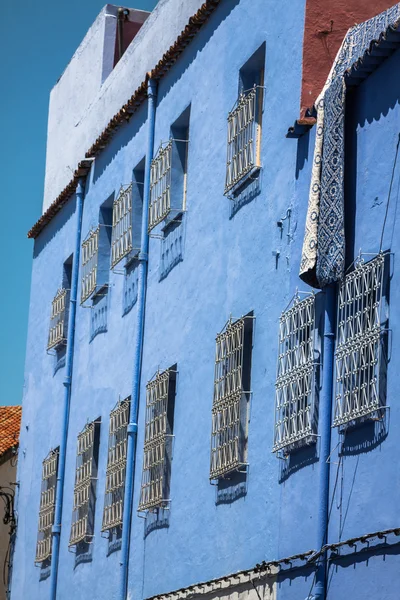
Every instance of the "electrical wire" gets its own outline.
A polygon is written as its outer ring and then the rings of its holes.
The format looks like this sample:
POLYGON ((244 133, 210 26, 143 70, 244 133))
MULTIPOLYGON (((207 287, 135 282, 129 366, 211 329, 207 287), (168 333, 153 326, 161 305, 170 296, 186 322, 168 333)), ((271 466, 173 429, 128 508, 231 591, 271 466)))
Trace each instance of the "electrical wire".
POLYGON ((396 148, 395 156, 390 183, 388 197, 386 205, 385 215, 383 223, 380 244, 380 253, 382 250, 383 240, 386 223, 388 215, 391 194, 394 178, 397 161, 399 151, 400 143, 400 131, 398 137, 396 148))

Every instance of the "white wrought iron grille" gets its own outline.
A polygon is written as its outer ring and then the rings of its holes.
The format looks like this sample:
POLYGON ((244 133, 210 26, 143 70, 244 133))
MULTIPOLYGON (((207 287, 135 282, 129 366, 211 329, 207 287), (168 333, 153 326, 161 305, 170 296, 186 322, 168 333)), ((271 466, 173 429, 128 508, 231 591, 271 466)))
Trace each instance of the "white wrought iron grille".
POLYGON ((149 220, 148 229, 150 231, 158 224, 164 220, 171 210, 171 200, 170 196, 171 190, 171 172, 172 150, 172 139, 165 146, 160 148, 156 156, 151 163, 150 186, 149 220))
POLYGON ((245 438, 245 428, 243 423, 244 411, 243 394, 247 392, 243 391, 243 359, 244 353, 245 319, 243 318, 235 322, 230 321, 223 332, 216 337, 215 375, 214 380, 214 394, 212 414, 211 458, 210 469, 210 479, 217 479, 243 466, 243 450, 245 438))
POLYGON ((225 195, 248 173, 255 167, 259 166, 258 145, 259 126, 256 119, 257 103, 257 99, 261 97, 257 92, 256 86, 249 91, 240 95, 235 108, 228 115, 227 165, 226 172, 225 195))
POLYGON ((84 303, 92 294, 96 290, 97 277, 98 259, 99 239, 100 225, 96 229, 91 231, 82 245, 82 276, 81 299, 81 303, 84 303))
POLYGON ((121 187, 120 193, 113 203, 112 231, 111 250, 111 268, 114 268, 117 263, 131 252, 132 248, 132 184, 121 187))
POLYGON ((42 481, 37 542, 35 562, 40 564, 51 557, 52 543, 52 528, 54 523, 55 509, 56 488, 58 464, 59 450, 57 449, 51 451, 48 456, 43 462, 42 471, 42 481))
POLYGON ((66 337, 66 311, 69 295, 67 289, 61 288, 57 293, 52 302, 52 306, 49 332, 47 350, 57 346, 65 341, 66 337))
POLYGON ((381 311, 385 257, 380 253, 375 259, 357 266, 354 271, 346 275, 339 289, 337 328, 336 372, 336 384, 334 426, 339 426, 375 413, 381 406, 379 387, 379 378, 381 358, 381 311))
POLYGON ((106 476, 106 482, 105 499, 103 515, 102 531, 109 530, 122 525, 124 492, 125 488, 126 459, 127 443, 127 428, 129 420, 130 397, 118 403, 116 408, 110 414, 108 457, 106 476))
POLYGON ((169 443, 171 439, 171 433, 168 422, 168 402, 170 379, 170 370, 157 374, 155 378, 146 385, 146 410, 143 466, 139 512, 168 506, 169 500, 167 496, 169 484, 169 475, 167 457, 169 443))
POLYGON ((89 521, 89 511, 92 494, 92 483, 95 477, 94 466, 95 421, 86 426, 84 430, 78 435, 77 444, 77 456, 74 494, 73 513, 70 537, 69 546, 75 545, 82 541, 86 541, 93 536, 92 525, 89 521))
POLYGON ((296 295, 293 305, 281 315, 279 329, 279 345, 276 386, 275 429, 273 452, 309 441, 316 435, 315 394, 315 385, 314 381, 315 369, 314 347, 315 331, 315 298, 313 294, 302 300, 296 295))

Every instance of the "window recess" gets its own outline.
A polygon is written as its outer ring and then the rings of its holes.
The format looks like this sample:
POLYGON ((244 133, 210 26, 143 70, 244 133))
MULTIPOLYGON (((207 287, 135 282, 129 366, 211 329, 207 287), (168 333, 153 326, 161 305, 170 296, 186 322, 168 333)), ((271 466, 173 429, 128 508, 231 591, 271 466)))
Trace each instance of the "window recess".
POLYGON ((264 80, 265 44, 263 44, 246 63, 239 72, 239 96, 233 108, 227 118, 228 125, 226 175, 224 194, 229 197, 235 196, 249 179, 258 177, 261 166, 261 158, 260 154, 264 80))
POLYGON ((58 448, 51 451, 42 464, 42 479, 38 531, 36 550, 35 563, 41 563, 51 558, 52 542, 52 528, 54 524, 55 510, 56 490, 58 466, 59 450, 58 448))
POLYGON ((82 264, 81 287, 81 305, 96 291, 97 284, 98 256, 100 225, 95 229, 90 231, 82 245, 82 264))
POLYGON ((69 544, 69 547, 75 546, 81 542, 91 543, 94 533, 94 523, 98 461, 100 426, 100 419, 86 425, 83 431, 78 435, 77 442, 77 451, 76 470, 74 492, 73 513, 69 544))
POLYGON ((223 331, 216 337, 216 347, 214 389, 214 395, 212 413, 211 454, 210 467, 210 480, 216 480, 224 477, 235 471, 244 471, 247 467, 247 446, 248 410, 250 395, 251 354, 252 350, 253 314, 250 314, 235 321, 229 320, 223 331))
POLYGON ((303 445, 317 441, 317 421, 318 415, 316 399, 317 392, 316 373, 317 365, 315 343, 316 334, 315 303, 315 297, 313 293, 302 299, 297 292, 287 309, 281 314, 279 326, 279 345, 277 371, 275 409, 275 428, 273 452, 282 452, 285 456, 292 450, 303 445))
POLYGON ((57 347, 66 342, 67 326, 67 318, 69 302, 70 289, 60 288, 57 292, 52 302, 49 333, 47 348, 48 350, 57 347))
POLYGON ((132 184, 129 185, 121 187, 118 197, 113 201, 112 228, 111 255, 111 267, 112 269, 126 256, 133 250, 132 227, 132 184))
POLYGON ((117 405, 110 414, 109 434, 108 457, 106 475, 106 481, 105 498, 103 514, 102 531, 108 531, 114 528, 122 526, 123 508, 125 485, 127 441, 127 429, 129 420, 130 406, 130 396, 123 401, 119 401, 117 405))
POLYGON ((162 143, 151 165, 149 220, 149 232, 161 222, 165 220, 165 227, 174 222, 178 222, 182 214, 186 209, 187 164, 188 158, 189 136, 190 105, 188 106, 173 124, 170 131, 170 140, 166 143, 162 143))
POLYGON ((377 419, 382 417, 382 411, 385 407, 387 352, 387 319, 385 298, 387 298, 386 288, 388 279, 386 266, 389 262, 390 253, 382 253, 365 264, 361 257, 353 271, 347 274, 341 283, 338 294, 335 406, 333 425, 337 427, 353 425, 367 418, 377 419))
POLYGON ((164 372, 158 372, 152 380, 146 385, 146 408, 144 450, 141 491, 138 511, 153 511, 164 508, 169 508, 170 500, 170 486, 172 451, 172 443, 174 423, 175 392, 176 386, 176 364, 164 372))

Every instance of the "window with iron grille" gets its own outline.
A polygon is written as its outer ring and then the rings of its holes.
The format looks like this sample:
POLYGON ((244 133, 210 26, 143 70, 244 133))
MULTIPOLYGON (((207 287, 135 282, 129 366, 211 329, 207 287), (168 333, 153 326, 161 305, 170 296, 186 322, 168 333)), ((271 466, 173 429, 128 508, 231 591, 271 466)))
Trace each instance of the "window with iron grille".
POLYGON ((35 563, 41 563, 51 558, 52 547, 52 528, 54 524, 55 511, 56 489, 59 452, 59 448, 51 451, 47 457, 43 462, 42 469, 42 480, 38 530, 35 563))
POLYGON ((247 181, 258 177, 258 172, 261 166, 260 151, 262 112, 265 53, 265 44, 262 44, 240 69, 239 76, 239 95, 234 107, 228 115, 227 157, 225 187, 224 194, 229 197, 234 197, 240 192, 247 181))
POLYGON ((81 303, 83 303, 93 294, 96 289, 97 281, 98 257, 100 225, 96 229, 91 231, 82 245, 82 264, 81 303))
POLYGON ((139 511, 148 511, 169 507, 172 444, 174 413, 176 376, 176 366, 156 375, 154 379, 146 385, 146 406, 145 429, 144 452, 141 491, 139 505, 139 511))
POLYGON ((250 392, 250 380, 253 316, 250 314, 234 322, 230 320, 224 329, 216 338, 216 347, 214 389, 214 395, 212 413, 211 456, 210 467, 210 480, 222 478, 233 471, 239 471, 246 468, 247 444, 248 408, 250 392))
POLYGON ((52 306, 49 332, 47 349, 51 349, 65 342, 67 330, 67 322, 66 318, 67 312, 67 308, 69 301, 69 290, 62 288, 58 290, 52 302, 52 306))
POLYGON ((171 205, 171 179, 172 139, 163 147, 161 146, 151 164, 150 183, 149 225, 148 226, 149 231, 166 218, 170 211, 171 205))
POLYGON ((226 171, 225 194, 227 194, 250 172, 254 169, 260 167, 259 146, 259 139, 260 131, 256 120, 257 104, 257 86, 249 91, 240 94, 236 106, 228 115, 227 167, 226 171))
POLYGON ((96 495, 96 489, 99 445, 100 423, 99 419, 88 424, 78 436, 77 441, 77 453, 73 509, 73 513, 69 544, 69 546, 73 546, 83 542, 90 542, 94 534, 94 522, 96 495))
POLYGON ((279 332, 279 345, 276 386, 275 429, 273 452, 283 450, 288 452, 293 448, 312 441, 316 441, 317 427, 316 393, 315 376, 316 367, 315 352, 315 296, 311 295, 302 300, 296 295, 292 304, 280 317, 279 332))
POLYGON ((124 492, 125 488, 126 459, 127 445, 127 429, 129 420, 130 404, 130 397, 120 402, 119 402, 110 415, 108 457, 106 475, 105 501, 103 515, 102 531, 110 530, 122 525, 124 492))
POLYGON ((122 186, 118 196, 113 202, 112 221, 111 257, 111 268, 113 268, 126 256, 131 252, 133 247, 132 240, 132 184, 126 186, 122 186))
POLYGON ((379 254, 376 258, 366 263, 360 262, 353 271, 346 275, 339 288, 338 299, 336 365, 336 383, 334 425, 339 427, 361 419, 377 415, 384 404, 382 398, 384 394, 384 375, 386 364, 386 352, 385 345, 387 336, 383 339, 383 323, 387 317, 383 314, 382 307, 384 295, 385 254, 379 254))

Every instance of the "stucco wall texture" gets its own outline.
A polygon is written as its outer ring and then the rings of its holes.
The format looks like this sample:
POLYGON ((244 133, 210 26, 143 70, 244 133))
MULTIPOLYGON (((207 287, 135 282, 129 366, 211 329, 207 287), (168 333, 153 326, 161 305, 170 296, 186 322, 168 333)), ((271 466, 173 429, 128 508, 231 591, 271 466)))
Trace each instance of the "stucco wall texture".
MULTIPOLYGON (((284 135, 298 113, 301 95, 305 0, 228 0, 222 2, 170 71, 159 83, 155 127, 155 149, 170 137, 170 127, 190 104, 190 120, 187 174, 187 211, 178 227, 182 250, 181 260, 164 271, 166 238, 160 240, 162 225, 157 226, 150 237, 148 282, 140 399, 129 570, 128 598, 142 599, 246 569, 264 560, 273 560, 316 548, 319 470, 318 445, 284 463, 273 455, 274 405, 279 316, 298 289, 308 291, 298 275, 309 188, 315 130, 296 141, 284 135), (214 374, 215 338, 230 317, 238 318, 254 310, 250 413, 248 427, 248 472, 246 493, 222 495, 208 482, 214 374), (236 210, 223 194, 226 168, 226 118, 238 96, 240 68, 265 43, 265 55, 261 150, 262 171, 259 188, 236 210), (177 363, 177 375, 170 509, 162 522, 136 515, 140 491, 145 411, 145 387, 159 367, 161 371, 177 363)), ((78 305, 77 314, 57 597, 114 600, 118 594, 120 550, 112 548, 101 534, 107 455, 109 413, 119 399, 131 394, 136 303, 126 311, 127 275, 110 271, 107 295, 106 330, 93 337, 93 310, 78 305), (84 559, 67 550, 72 514, 77 435, 88 421, 101 417, 101 425, 94 540, 84 559)), ((74 196, 35 239, 19 463, 18 529, 11 600, 49 598, 49 570, 34 566, 42 459, 60 443, 64 367, 46 349, 51 302, 61 283, 63 263, 72 255, 76 224, 74 196)), ((391 281, 390 318, 392 348, 387 377, 390 426, 382 439, 361 429, 340 458, 335 431, 332 440, 329 542, 399 525, 396 510, 400 500, 399 463, 396 459, 400 417, 396 402, 400 364, 397 350, 400 316, 396 311, 400 287, 395 265, 391 281)), ((359 251, 378 252, 397 133, 400 128, 399 77, 393 85, 393 73, 400 72, 399 50, 351 94, 346 135, 352 144, 346 169, 350 187, 347 214, 349 265, 359 251)), ((83 122, 69 137, 71 156, 79 157, 100 132, 103 125, 137 86, 138 76, 154 63, 155 49, 168 46, 201 3, 197 1, 167 0, 160 2, 105 83, 83 122)), ((134 169, 143 162, 147 131, 147 106, 145 102, 96 159, 87 180, 81 240, 98 223, 100 206, 133 178, 134 169)), ((330 567, 327 600, 364 600, 371 589, 371 597, 398 600, 400 561, 398 544, 351 555, 330 567)), ((307 566, 277 576, 264 599, 296 600, 309 598, 315 570, 307 566)), ((385 233, 385 246, 397 254, 396 209, 400 179, 399 169, 394 180, 395 199, 390 206, 390 224, 385 233)), ((59 173, 54 187, 62 186, 63 173, 59 173)))
POLYGON ((370 18, 393 5, 393 0, 307 0, 304 34, 301 106, 300 112, 303 117, 307 108, 312 108, 314 102, 324 85, 338 50, 348 29, 355 24, 362 22, 370 18))

